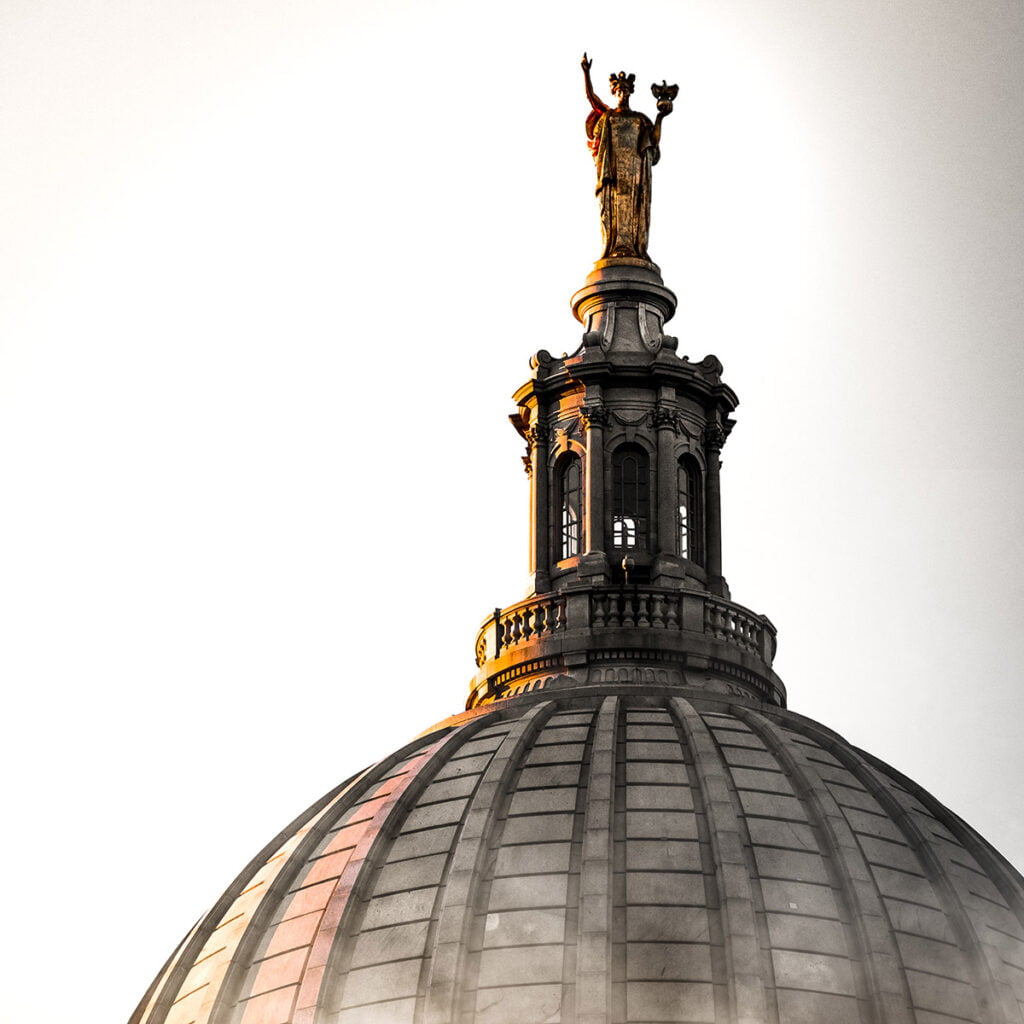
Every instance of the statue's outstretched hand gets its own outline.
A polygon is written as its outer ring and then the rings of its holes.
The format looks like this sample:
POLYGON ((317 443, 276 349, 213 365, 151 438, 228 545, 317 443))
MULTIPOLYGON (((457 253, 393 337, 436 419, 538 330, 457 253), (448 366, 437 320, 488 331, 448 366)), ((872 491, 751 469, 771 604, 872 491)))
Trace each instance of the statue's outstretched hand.
POLYGON ((588 59, 586 52, 585 51, 581 59, 581 66, 585 72, 589 72, 592 64, 592 59, 588 59))

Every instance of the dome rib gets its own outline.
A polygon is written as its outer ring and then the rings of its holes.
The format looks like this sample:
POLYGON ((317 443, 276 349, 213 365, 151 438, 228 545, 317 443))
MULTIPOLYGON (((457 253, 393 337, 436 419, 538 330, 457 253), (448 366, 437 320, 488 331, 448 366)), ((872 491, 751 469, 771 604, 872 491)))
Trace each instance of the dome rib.
POLYGON ((305 834, 302 845, 290 859, 288 871, 281 872, 256 909, 221 991, 217 1012, 232 1022, 247 1022, 271 1014, 294 1019, 301 985, 320 975, 307 974, 316 942, 331 900, 361 835, 375 836, 393 805, 388 803, 390 795, 401 792, 416 775, 411 769, 423 762, 424 756, 447 738, 443 735, 430 745, 420 738, 365 772, 345 795, 356 799, 340 801, 305 834))
POLYGON ((669 703, 693 753, 693 764, 699 798, 706 821, 722 928, 729 1005, 737 1021, 767 1021, 769 1000, 764 982, 765 961, 756 916, 756 902, 751 880, 753 876, 745 854, 749 841, 731 790, 729 774, 719 748, 706 724, 690 702, 681 698, 673 698, 669 703))
MULTIPOLYGON (((966 959, 970 969, 974 1007, 969 1011, 983 1021, 999 1022, 1006 1019, 1006 1005, 1001 1016, 997 1016, 993 1009, 1004 1002, 998 990, 994 973, 979 939, 979 933, 961 896, 959 888, 939 852, 942 844, 929 841, 922 828, 914 819, 914 811, 897 799, 891 787, 894 780, 886 779, 852 751, 843 749, 837 744, 834 753, 864 785, 904 836, 946 913, 960 949, 966 952, 966 959)), ((944 973, 938 980, 946 986, 951 986, 955 982, 944 973)), ((961 1009, 966 1010, 971 999, 963 998, 961 1009)), ((911 992, 916 1004, 918 998, 911 983, 911 992)), ((933 1005, 921 1008, 940 1010, 941 1006, 933 1005)), ((920 970, 905 963, 905 968, 920 970)), ((964 1018, 974 1019, 965 1011, 964 1018)), ((908 981, 912 981, 914 974, 908 974, 908 981)), ((1015 1006, 1013 1012, 1020 1013, 1015 1006)))
MULTIPOLYGON (((277 975, 282 972, 279 946, 293 963, 292 977, 303 977, 314 935, 293 936, 296 922, 288 917, 288 907, 330 884, 330 877, 311 882, 309 873, 322 870, 326 862, 321 846, 331 841, 328 836, 368 825, 371 819, 352 820, 369 802, 364 794, 370 787, 378 787, 378 800, 386 797, 379 790, 398 784, 409 772, 410 765, 424 750, 436 747, 446 739, 447 729, 439 736, 419 737, 339 787, 293 823, 290 849, 270 844, 245 870, 235 884, 246 887, 239 897, 251 896, 246 905, 218 914, 216 907, 203 923, 204 944, 221 932, 232 919, 241 921, 244 927, 236 942, 216 952, 223 978, 215 1002, 196 1009, 187 1005, 187 996, 179 996, 165 1024, 203 1023, 210 1020, 244 1021, 260 1015, 253 1008, 263 1003, 287 1004, 289 1014, 294 1010, 296 990, 289 993, 287 984, 268 985, 259 975, 273 959, 277 975), (278 865, 266 885, 253 881, 270 865, 278 865)), ((307 909, 306 915, 322 912, 323 906, 307 909)), ((200 956, 197 965, 212 958, 200 956)))
POLYGON ((647 1021, 672 1019, 708 1020, 727 1012, 730 999, 726 948, 731 936, 723 916, 720 887, 709 881, 720 871, 723 878, 730 878, 730 865, 721 866, 715 857, 720 838, 715 827, 709 827, 703 788, 695 773, 695 753, 675 708, 663 698, 638 702, 624 700, 621 788, 624 806, 618 833, 625 856, 617 863, 616 912, 624 924, 626 943, 618 948, 623 959, 613 1020, 647 1021))
POLYGON ((480 890, 487 855, 510 779, 517 770, 526 747, 555 709, 553 702, 544 702, 532 708, 513 724, 485 770, 470 802, 439 898, 443 900, 436 926, 436 940, 425 948, 434 950, 426 980, 425 1024, 447 1024, 457 1018, 457 1009, 462 1003, 462 985, 474 919, 480 912, 480 890))
POLYGON ((1006 936, 1016 942, 1024 943, 1024 930, 1020 923, 1024 918, 1024 901, 1021 894, 1020 877, 1014 868, 966 822, 914 781, 866 751, 857 750, 857 754, 881 776, 897 786, 894 792, 897 801, 904 794, 919 803, 930 818, 939 823, 949 834, 948 841, 954 841, 963 847, 976 862, 978 870, 995 885, 1013 918, 1009 923, 1013 931, 1006 936))
POLYGON ((854 974, 860 997, 869 1008, 870 1018, 898 1024, 914 1024, 910 1008, 910 992, 900 968, 900 953, 891 933, 885 909, 871 879, 870 868, 842 812, 803 745, 787 742, 785 733, 765 715, 737 706, 733 712, 761 737, 772 754, 790 777, 799 800, 807 808, 828 866, 833 889, 837 893, 847 937, 854 962, 863 967, 854 974))
POLYGON ((602 701, 591 733, 589 766, 584 817, 584 835, 581 853, 576 976, 576 1018, 579 1024, 607 1024, 612 1004, 612 983, 614 899, 614 848, 616 797, 616 752, 619 718, 619 698, 607 695, 602 701))
MULTIPOLYGON (((405 771, 390 789, 385 783, 375 791, 373 799, 381 801, 351 849, 347 851, 340 832, 327 848, 324 858, 340 854, 344 863, 324 910, 306 961, 295 975, 298 989, 292 1021, 296 1024, 311 1024, 320 1003, 321 990, 332 952, 348 948, 348 943, 337 943, 337 938, 346 934, 346 921, 361 909, 358 890, 367 878, 374 877, 390 844, 389 837, 393 821, 403 819, 429 782, 431 765, 451 746, 464 739, 467 732, 471 733, 482 724, 474 722, 444 736, 409 761, 405 771)), ((242 1024, 249 1024, 243 1015, 242 1024)))
MULTIPOLYGON (((986 916, 975 928, 981 950, 992 977, 1001 1019, 1011 1019, 1018 1013, 1024 1018, 1024 1008, 1020 1001, 1024 995, 1024 905, 1020 897, 1020 889, 1013 886, 1013 868, 968 825, 915 783, 869 755, 862 755, 878 776, 891 782, 893 797, 907 814, 922 813, 913 807, 915 802, 933 823, 928 830, 941 841, 937 846, 942 850, 951 884, 956 888, 963 878, 956 868, 964 869, 989 882, 1002 900, 1002 904, 969 890, 967 895, 985 901, 986 916), (971 864, 956 861, 949 848, 950 842, 959 845, 971 864), (998 908, 1001 927, 991 921, 992 906, 998 908), (1019 983, 1017 988, 1003 979, 1008 974, 1012 977, 1016 974, 1019 983)), ((961 898, 966 916, 974 923, 968 898, 961 898)))
MULTIPOLYGON (((256 913, 279 872, 293 869, 293 857, 305 848, 303 840, 314 823, 323 820, 363 778, 378 769, 379 765, 354 775, 336 787, 298 816, 253 858, 206 915, 197 924, 163 973, 162 981, 146 1005, 139 1008, 128 1023, 133 1024, 144 1020, 149 1024, 205 1024, 223 1002, 224 989, 229 987, 233 959, 245 940, 246 926, 256 913), (215 936, 222 945, 210 949, 208 945, 215 936)), ((401 750, 392 757, 400 758, 401 750)))
POLYGON ((545 1019, 561 1005, 568 1012, 575 997, 576 963, 573 956, 578 936, 579 875, 581 868, 585 806, 596 711, 592 700, 583 707, 560 708, 557 701, 544 702, 544 716, 536 718, 528 744, 520 745, 496 796, 499 809, 487 840, 489 854, 474 894, 475 923, 466 946, 469 966, 462 980, 462 997, 455 1005, 462 1013, 504 1020, 513 990, 523 1013, 545 1019), (535 913, 558 916, 560 933, 556 950, 549 938, 527 927, 504 939, 493 934, 505 920, 535 913), (489 1007, 502 1005, 507 1009, 491 1011, 489 1007))

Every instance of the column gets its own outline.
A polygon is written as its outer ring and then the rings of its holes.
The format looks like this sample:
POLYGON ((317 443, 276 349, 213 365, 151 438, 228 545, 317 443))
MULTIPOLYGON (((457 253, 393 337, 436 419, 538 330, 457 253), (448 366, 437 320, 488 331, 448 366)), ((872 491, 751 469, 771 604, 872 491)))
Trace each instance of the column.
POLYGON ((711 422, 705 429, 706 479, 705 483, 706 497, 706 558, 708 578, 708 590, 720 596, 729 597, 728 587, 722 574, 722 549, 720 471, 720 453, 726 437, 724 429, 716 422, 711 422))
POLYGON ((676 556, 678 552, 677 534, 678 530, 678 469, 674 456, 674 442, 676 434, 676 411, 673 406, 659 403, 654 413, 654 421, 657 431, 657 516, 656 553, 661 555, 676 556))
POLYGON ((549 433, 546 420, 538 414, 534 424, 528 431, 529 459, 527 470, 531 478, 531 494, 532 498, 531 513, 530 568, 535 593, 543 593, 550 590, 550 528, 548 455, 549 433))
POLYGON ((583 406, 580 411, 586 432, 585 514, 584 518, 585 534, 584 554, 603 554, 605 522, 604 501, 604 451, 603 430, 608 421, 608 410, 598 401, 583 406))

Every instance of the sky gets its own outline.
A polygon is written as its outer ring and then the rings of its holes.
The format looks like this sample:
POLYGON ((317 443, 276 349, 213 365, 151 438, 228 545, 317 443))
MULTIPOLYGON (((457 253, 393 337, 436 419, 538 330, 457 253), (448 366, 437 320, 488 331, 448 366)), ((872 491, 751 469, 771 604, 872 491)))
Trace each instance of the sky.
MULTIPOLYGON (((329 788, 465 704, 477 627, 490 609, 519 600, 526 586, 527 483, 508 413, 535 350, 573 351, 581 333, 567 302, 601 252, 579 56, 590 53, 599 90, 612 71, 681 86, 654 176, 651 252, 680 303, 670 329, 692 360, 715 352, 741 402, 723 458, 724 562, 734 600, 770 617, 779 630, 778 669, 794 710, 823 722, 917 780, 1023 867, 1024 539, 1022 252, 1024 248, 1024 8, 1015 0, 635 0, 634 4, 173 0, 7 0, 0 10, 0 671, 4 684, 5 917, 0 1022, 97 1024, 126 1019, 177 942, 263 844, 329 788)), ((633 106, 655 111, 642 83, 633 106)))

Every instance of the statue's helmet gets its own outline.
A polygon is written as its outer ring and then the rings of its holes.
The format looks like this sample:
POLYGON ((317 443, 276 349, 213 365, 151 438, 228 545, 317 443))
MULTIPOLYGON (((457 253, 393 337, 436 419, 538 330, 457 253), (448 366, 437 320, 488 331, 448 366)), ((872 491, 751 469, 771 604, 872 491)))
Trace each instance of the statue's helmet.
POLYGON ((627 74, 621 70, 617 75, 613 74, 609 76, 611 90, 613 94, 624 94, 628 95, 634 93, 635 74, 627 74))

